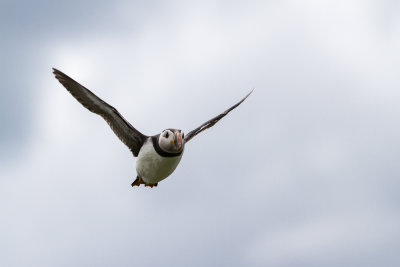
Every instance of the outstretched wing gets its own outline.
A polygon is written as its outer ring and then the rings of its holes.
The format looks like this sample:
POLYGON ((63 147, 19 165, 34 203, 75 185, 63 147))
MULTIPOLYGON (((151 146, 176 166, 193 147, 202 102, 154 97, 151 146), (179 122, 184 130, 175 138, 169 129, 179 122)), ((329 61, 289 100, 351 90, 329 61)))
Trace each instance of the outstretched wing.
POLYGON ((252 93, 254 89, 253 89, 241 100, 237 103, 222 113, 215 117, 204 123, 200 126, 186 134, 184 139, 186 143, 199 133, 213 126, 214 125, 221 119, 238 106, 252 93))
POLYGON ((72 95, 75 98, 86 108, 90 111, 99 115, 106 121, 114 132, 123 143, 128 146, 135 156, 137 156, 141 147, 147 138, 147 137, 134 128, 129 122, 125 120, 121 114, 113 107, 102 100, 86 88, 68 76, 57 69, 53 68, 53 73, 58 80, 72 95))

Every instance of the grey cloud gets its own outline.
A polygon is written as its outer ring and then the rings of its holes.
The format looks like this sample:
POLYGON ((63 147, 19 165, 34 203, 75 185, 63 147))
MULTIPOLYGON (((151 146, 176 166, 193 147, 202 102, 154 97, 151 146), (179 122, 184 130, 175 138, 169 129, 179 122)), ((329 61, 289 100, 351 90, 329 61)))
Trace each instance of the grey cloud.
MULTIPOLYGON (((140 266, 344 266, 397 266, 399 262, 396 249, 399 245, 398 179, 399 133, 397 89, 400 82, 392 67, 399 64, 395 37, 371 43, 382 34, 380 29, 369 27, 379 18, 369 4, 360 1, 338 7, 334 1, 320 4, 298 2, 295 7, 282 3, 238 2, 225 10, 223 0, 219 4, 205 3, 194 6, 177 2, 159 5, 155 2, 142 7, 139 17, 129 12, 139 5, 121 1, 111 4, 99 2, 90 16, 67 23, 77 4, 57 6, 58 14, 40 15, 40 7, 48 6, 44 2, 21 13, 34 23, 28 27, 34 45, 21 45, 23 53, 11 52, 6 59, 16 65, 5 69, 4 84, 16 90, 2 91, 2 125, 10 125, 0 135, 1 144, 27 142, 16 149, 17 153, 0 163, 0 208, 5 219, 0 222, 1 266, 124 266, 133 264, 140 266), (181 163, 175 173, 154 190, 133 190, 129 185, 135 177, 134 159, 101 119, 86 111, 54 81, 50 71, 53 63, 60 67, 113 105, 140 130, 150 135, 171 124, 188 131, 217 114, 255 87, 254 93, 235 111, 189 143, 181 163), (21 94, 31 99, 22 108, 17 104, 21 94), (54 17, 59 30, 47 26, 54 17), (31 122, 16 126, 15 121, 31 122), (21 80, 20 71, 27 73, 21 80)), ((15 17, 1 18, 9 22, 9 32, 19 33, 15 17)), ((9 51, 20 39, 16 33, 11 41, 3 44, 9 51)), ((2 145, 2 155, 9 155, 9 148, 2 145)), ((87 1, 77 15, 91 7, 87 1)), ((389 20, 397 26, 399 18, 392 16, 389 20)), ((398 32, 396 26, 387 31, 398 32)))

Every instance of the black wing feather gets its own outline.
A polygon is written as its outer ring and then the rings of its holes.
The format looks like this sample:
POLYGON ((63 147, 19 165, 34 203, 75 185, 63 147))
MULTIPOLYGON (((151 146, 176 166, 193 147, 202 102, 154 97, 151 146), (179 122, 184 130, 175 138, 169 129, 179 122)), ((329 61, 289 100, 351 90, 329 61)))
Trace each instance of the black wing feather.
POLYGON ((137 130, 113 107, 102 100, 89 90, 68 76, 57 69, 53 68, 53 73, 58 80, 71 94, 75 98, 86 108, 90 111, 101 116, 109 125, 114 132, 123 143, 128 146, 134 155, 134 156, 138 156, 139 151, 145 141, 149 137, 144 135, 137 130))
POLYGON ((213 126, 214 125, 221 119, 238 106, 252 93, 254 89, 253 89, 241 100, 237 103, 217 116, 204 123, 200 126, 186 134, 184 139, 186 143, 199 133, 213 126))

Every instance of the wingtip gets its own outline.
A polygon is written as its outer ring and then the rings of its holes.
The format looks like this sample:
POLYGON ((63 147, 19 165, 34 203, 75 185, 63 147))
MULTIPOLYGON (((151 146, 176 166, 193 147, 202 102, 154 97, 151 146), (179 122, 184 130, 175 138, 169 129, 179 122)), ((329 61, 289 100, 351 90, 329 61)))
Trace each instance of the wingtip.
POLYGON ((59 73, 59 70, 53 67, 52 70, 53 70, 52 72, 57 78, 57 74, 59 73))
POLYGON ((53 74, 55 74, 61 72, 57 69, 53 67, 52 68, 53 72, 52 70, 53 74))
POLYGON ((252 94, 255 88, 256 87, 253 87, 250 92, 246 95, 244 99, 245 99, 252 94))
POLYGON ((64 74, 64 73, 57 69, 53 67, 52 69, 53 71, 52 73, 54 74, 55 78, 59 80, 61 83, 61 80, 65 79, 65 77, 69 77, 68 76, 64 74))

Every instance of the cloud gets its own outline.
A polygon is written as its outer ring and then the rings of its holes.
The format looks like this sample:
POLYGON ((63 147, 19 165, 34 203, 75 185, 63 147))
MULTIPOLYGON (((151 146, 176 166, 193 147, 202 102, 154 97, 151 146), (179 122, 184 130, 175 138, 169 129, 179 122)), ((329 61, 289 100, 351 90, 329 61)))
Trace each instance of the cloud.
POLYGON ((2 266, 45 266, 128 265, 153 266, 166 265, 293 266, 382 265, 396 265, 399 234, 397 160, 399 152, 398 87, 400 82, 396 74, 399 21, 390 3, 330 1, 319 3, 304 1, 294 3, 249 1, 245 4, 239 1, 228 4, 213 1, 191 4, 178 1, 142 4, 122 1, 111 4, 100 2, 92 9, 90 3, 57 5, 57 12, 43 0, 39 5, 44 11, 29 12, 29 6, 20 14, 21 24, 17 25, 15 16, 1 17, 10 26, 2 31, 13 37, 3 44, 10 67, 4 68, 1 123, 6 126, 1 133, 0 206, 5 219, 0 222, 1 236, 2 266), (154 134, 167 127, 181 128, 187 132, 221 112, 241 98, 254 86, 256 90, 238 109, 190 142, 180 165, 174 174, 153 190, 142 189, 134 190, 129 186, 135 177, 135 160, 102 119, 84 109, 52 76, 51 67, 59 68, 114 106, 137 128, 147 134, 154 134), (30 38, 24 43, 26 32, 30 38))
MULTIPOLYGON (((249 247, 247 252, 250 261, 257 265, 275 265, 290 266, 300 262, 315 265, 336 266, 344 262, 351 262, 358 266, 368 263, 369 254, 388 243, 397 242, 399 233, 396 226, 399 218, 389 213, 384 213, 371 217, 371 214, 350 213, 345 217, 342 215, 322 218, 314 218, 315 220, 305 222, 290 226, 286 225, 284 230, 275 232, 268 231, 259 238, 256 243, 249 247)), ((389 265, 395 263, 383 258, 381 260, 389 265)))

